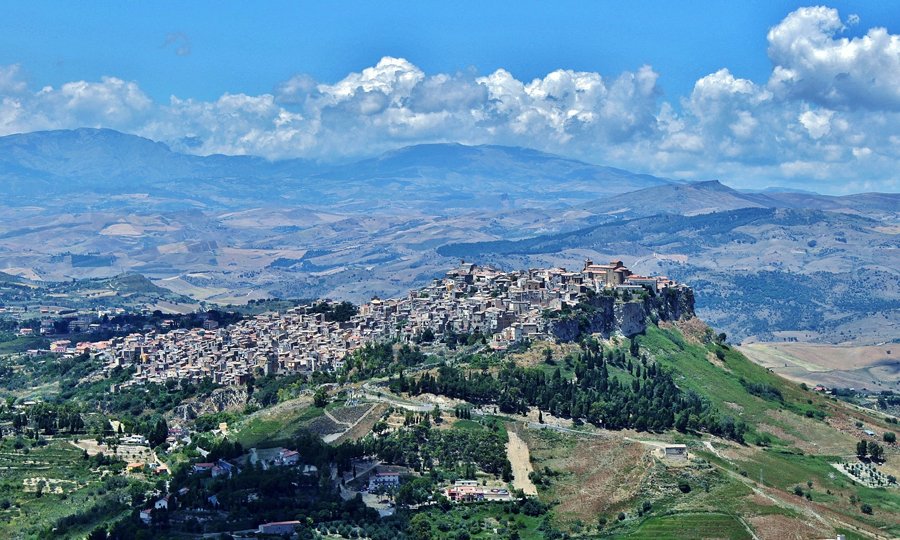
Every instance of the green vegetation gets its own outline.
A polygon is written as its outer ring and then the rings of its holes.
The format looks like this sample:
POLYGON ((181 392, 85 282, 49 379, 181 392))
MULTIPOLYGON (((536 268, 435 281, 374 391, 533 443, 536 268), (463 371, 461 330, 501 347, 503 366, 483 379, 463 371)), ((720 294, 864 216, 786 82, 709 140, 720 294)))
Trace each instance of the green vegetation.
POLYGON ((662 516, 654 516, 644 520, 634 532, 624 537, 631 539, 662 540, 723 539, 734 540, 743 540, 751 538, 750 534, 737 518, 732 515, 713 513, 691 513, 662 516))
POLYGON ((388 463, 407 466, 417 471, 439 470, 459 478, 474 479, 478 470, 501 477, 506 481, 511 480, 512 470, 505 451, 507 436, 505 431, 501 431, 497 422, 492 422, 489 428, 478 429, 470 425, 469 429, 441 430, 432 429, 429 423, 423 421, 406 430, 396 432, 387 437, 365 442, 367 450, 388 463))
POLYGON ((412 381, 401 374, 389 383, 394 392, 408 392, 413 395, 427 392, 441 394, 479 404, 496 404, 504 413, 525 413, 530 405, 549 411, 557 416, 587 420, 593 424, 610 429, 634 428, 640 431, 659 431, 676 428, 682 431, 703 430, 741 441, 747 426, 727 415, 720 416, 698 393, 679 391, 671 374, 658 368, 656 363, 630 358, 622 349, 606 350, 585 345, 575 363, 574 379, 564 377, 558 367, 549 376, 544 369, 519 367, 509 363, 502 366, 497 376, 485 371, 466 371, 458 367, 445 365, 439 368, 437 378, 427 373, 412 381), (613 374, 625 371, 627 375, 619 377, 613 374))
POLYGON ((409 534, 411 538, 425 540, 440 538, 473 540, 503 538, 518 538, 522 540, 541 540, 560 536, 546 516, 542 516, 544 508, 524 502, 506 504, 488 503, 479 503, 462 506, 447 506, 425 510, 412 517, 409 524, 409 534))
POLYGON ((692 390, 710 401, 717 410, 726 410, 730 407, 739 406, 745 422, 771 422, 772 418, 766 415, 767 411, 782 409, 804 416, 811 410, 811 417, 822 416, 822 398, 807 392, 748 360, 739 352, 731 348, 711 341, 703 345, 689 342, 681 333, 673 329, 663 329, 650 324, 645 334, 639 337, 640 345, 663 368, 671 372, 679 386, 692 390), (724 369, 708 360, 709 353, 719 350, 724 353, 724 369))
POLYGON ((124 463, 99 456, 89 458, 80 450, 66 440, 16 437, 0 441, 0 467, 4 471, 0 481, 0 538, 25 537, 50 537, 49 531, 51 527, 57 528, 53 537, 83 535, 96 524, 108 519, 119 519, 128 508, 119 502, 120 497, 128 497, 130 487, 136 482, 117 475, 103 476, 122 470, 124 463))

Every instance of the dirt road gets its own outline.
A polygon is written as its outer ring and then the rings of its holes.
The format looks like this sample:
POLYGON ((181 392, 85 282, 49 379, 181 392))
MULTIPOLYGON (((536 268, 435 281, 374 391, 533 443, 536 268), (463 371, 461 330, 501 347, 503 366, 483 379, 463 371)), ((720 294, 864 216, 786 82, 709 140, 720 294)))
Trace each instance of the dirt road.
POLYGON ((511 464, 514 478, 513 485, 516 489, 520 489, 527 495, 533 496, 537 495, 537 489, 528 476, 533 470, 530 460, 529 450, 527 445, 518 434, 508 429, 509 443, 507 447, 508 458, 511 464))

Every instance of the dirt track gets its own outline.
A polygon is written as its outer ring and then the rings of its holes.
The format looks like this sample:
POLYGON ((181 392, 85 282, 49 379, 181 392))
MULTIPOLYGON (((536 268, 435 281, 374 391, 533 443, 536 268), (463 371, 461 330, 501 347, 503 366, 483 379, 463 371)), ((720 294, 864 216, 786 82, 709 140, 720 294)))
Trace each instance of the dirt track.
POLYGON ((508 430, 509 442, 507 448, 508 458, 511 463, 514 478, 513 485, 516 489, 520 489, 527 495, 537 495, 537 489, 529 477, 529 473, 533 471, 530 459, 529 450, 527 445, 513 430, 508 430))

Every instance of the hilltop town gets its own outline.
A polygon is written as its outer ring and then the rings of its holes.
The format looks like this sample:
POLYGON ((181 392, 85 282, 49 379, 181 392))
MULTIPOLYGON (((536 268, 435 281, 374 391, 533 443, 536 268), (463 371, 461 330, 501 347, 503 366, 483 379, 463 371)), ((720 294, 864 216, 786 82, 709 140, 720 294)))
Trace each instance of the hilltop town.
POLYGON ((478 336, 497 351, 523 341, 554 339, 553 314, 563 313, 598 295, 625 300, 643 295, 655 295, 664 289, 683 290, 687 288, 664 276, 650 277, 633 274, 620 260, 600 265, 588 260, 581 271, 569 271, 563 268, 537 269, 508 272, 463 261, 441 278, 398 299, 373 299, 359 308, 357 313, 344 317, 332 317, 335 303, 295 307, 284 313, 261 314, 224 328, 217 328, 213 321, 202 328, 131 334, 127 337, 84 345, 82 351, 88 349, 105 359, 108 371, 121 367, 135 367, 135 375, 126 385, 163 382, 170 379, 199 381, 207 378, 221 385, 242 384, 254 374, 296 374, 340 369, 347 355, 369 343, 391 340, 423 343, 445 340, 450 336, 478 336))

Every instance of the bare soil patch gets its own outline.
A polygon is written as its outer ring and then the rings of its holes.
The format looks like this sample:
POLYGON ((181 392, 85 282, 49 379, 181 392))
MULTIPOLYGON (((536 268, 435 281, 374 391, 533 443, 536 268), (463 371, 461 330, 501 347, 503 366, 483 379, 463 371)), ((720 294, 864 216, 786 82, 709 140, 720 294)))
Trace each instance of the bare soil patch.
POLYGON ((527 495, 534 496, 538 494, 537 489, 529 477, 529 475, 533 470, 530 459, 529 448, 522 438, 512 429, 507 430, 509 441, 507 449, 508 458, 511 464, 513 473, 513 485, 516 489, 520 489, 527 495))
POLYGON ((811 386, 821 384, 832 387, 876 388, 882 386, 888 387, 900 383, 900 346, 889 344, 874 346, 859 346, 801 343, 759 342, 741 345, 738 349, 753 361, 789 379, 799 382, 804 382, 811 386))
POLYGON ((747 520, 760 540, 766 540, 770 539, 775 540, 820 538, 825 536, 820 528, 815 528, 801 520, 777 514, 755 516, 747 520))
POLYGON ((522 433, 531 451, 532 458, 536 468, 542 471, 546 467, 561 474, 552 480, 550 488, 552 498, 561 501, 556 510, 561 518, 566 521, 577 519, 587 522, 595 520, 598 515, 607 514, 634 498, 648 472, 650 459, 649 451, 645 445, 616 438, 583 438, 553 433, 539 433, 534 430, 522 433))

